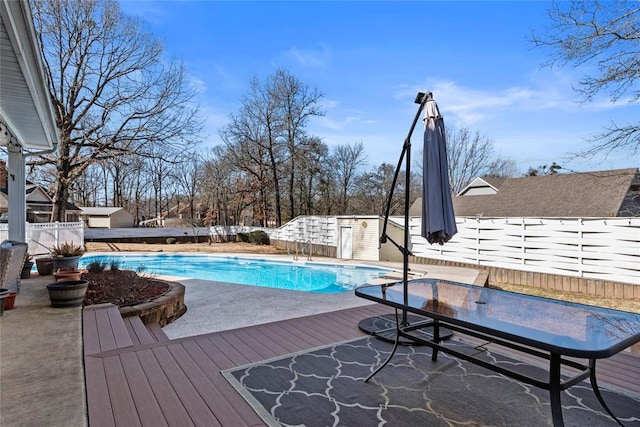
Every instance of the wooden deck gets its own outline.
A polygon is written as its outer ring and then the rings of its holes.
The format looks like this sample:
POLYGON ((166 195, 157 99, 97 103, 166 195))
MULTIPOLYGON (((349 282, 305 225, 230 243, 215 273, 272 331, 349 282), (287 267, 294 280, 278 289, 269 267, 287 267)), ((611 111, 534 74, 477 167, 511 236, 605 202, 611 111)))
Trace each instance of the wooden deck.
MULTIPOLYGON (((104 307, 84 312, 83 317, 88 413, 90 426, 161 426, 165 425, 186 426, 264 426, 265 424, 222 375, 219 371, 365 335, 356 326, 362 318, 390 312, 388 308, 376 304, 362 307, 233 330, 173 340, 169 340, 158 326, 143 325, 139 318, 121 318, 116 307, 104 307)), ((600 383, 613 385, 640 395, 640 357, 626 352, 598 363, 598 375, 600 383)))

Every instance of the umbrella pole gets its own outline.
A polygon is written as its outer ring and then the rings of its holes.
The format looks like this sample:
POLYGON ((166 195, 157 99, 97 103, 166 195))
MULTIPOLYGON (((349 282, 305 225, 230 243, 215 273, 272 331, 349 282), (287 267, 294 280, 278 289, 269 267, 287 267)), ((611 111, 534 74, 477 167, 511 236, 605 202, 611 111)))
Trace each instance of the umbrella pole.
MULTIPOLYGON (((426 102, 429 97, 430 93, 426 93, 419 92, 416 97, 415 101, 419 106, 407 136, 404 142, 403 148, 395 171, 385 211, 385 216, 383 224, 383 228, 380 239, 380 243, 386 243, 388 239, 403 253, 403 292, 404 306, 408 305, 408 269, 410 251, 409 250, 410 229, 409 218, 410 177, 411 145, 411 136, 419 119, 426 102), (387 234, 387 227, 390 213, 390 209, 397 181, 406 154, 406 160, 405 167, 406 171, 405 182, 405 197, 404 201, 405 213, 404 218, 405 222, 404 227, 404 239, 402 247, 392 240, 387 234)), ((402 308, 402 320, 401 324, 404 326, 408 325, 406 308, 402 308)))

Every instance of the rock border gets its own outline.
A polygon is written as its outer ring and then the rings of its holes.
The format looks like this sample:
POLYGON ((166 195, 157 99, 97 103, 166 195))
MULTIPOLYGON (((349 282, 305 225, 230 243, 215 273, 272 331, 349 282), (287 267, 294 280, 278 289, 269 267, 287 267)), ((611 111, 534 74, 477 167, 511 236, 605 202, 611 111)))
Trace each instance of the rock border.
POLYGON ((120 307, 119 310, 122 317, 139 316, 142 320, 144 324, 155 323, 163 327, 179 318, 186 312, 187 308, 184 302, 185 288, 181 283, 155 279, 152 279, 169 285, 169 290, 165 293, 146 302, 130 306, 120 307))

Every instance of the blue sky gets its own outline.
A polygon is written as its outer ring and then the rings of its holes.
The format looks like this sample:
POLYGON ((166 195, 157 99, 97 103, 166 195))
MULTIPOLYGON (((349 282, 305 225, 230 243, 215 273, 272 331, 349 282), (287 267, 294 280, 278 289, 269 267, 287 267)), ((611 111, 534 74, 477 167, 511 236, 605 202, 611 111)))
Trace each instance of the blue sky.
MULTIPOLYGON (((417 107, 413 102, 417 91, 432 91, 447 124, 468 127, 492 140, 497 155, 515 160, 519 172, 555 161, 567 169, 577 171, 599 170, 640 166, 640 158, 623 152, 586 160, 567 160, 567 154, 587 148, 585 139, 596 134, 613 121, 619 124, 638 121, 640 106, 621 101, 612 105, 605 96, 587 104, 580 104, 580 96, 573 89, 586 69, 540 67, 549 53, 533 46, 529 39, 532 30, 541 31, 549 23, 546 13, 549 2, 503 1, 499 2, 303 1, 260 2, 238 1, 125 1, 120 2, 124 13, 142 18, 150 31, 164 43, 168 57, 184 61, 193 82, 201 91, 197 99, 206 122, 206 148, 220 143, 217 130, 227 122, 228 114, 238 112, 241 97, 246 94, 252 76, 263 80, 279 68, 286 70, 306 84, 323 92, 322 108, 327 115, 311 120, 308 130, 330 146, 363 142, 370 167, 385 162, 395 164, 417 107)), ((412 139, 414 150, 420 150, 421 136, 416 132, 412 139)))

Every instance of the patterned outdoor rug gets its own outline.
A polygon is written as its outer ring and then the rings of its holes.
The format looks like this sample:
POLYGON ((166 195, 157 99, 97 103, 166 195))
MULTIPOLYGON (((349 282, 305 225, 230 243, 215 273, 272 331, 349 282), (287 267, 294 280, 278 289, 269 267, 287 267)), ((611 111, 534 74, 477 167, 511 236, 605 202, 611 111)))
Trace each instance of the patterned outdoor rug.
MULTIPOLYGON (((229 381, 245 398, 268 425, 301 426, 541 426, 552 424, 548 392, 516 381, 440 352, 436 362, 431 362, 431 350, 427 347, 400 347, 389 365, 366 384, 364 380, 372 370, 372 366, 386 359, 392 347, 389 343, 369 337, 241 367, 222 372, 229 381)), ((605 412, 598 402, 588 383, 581 383, 561 393, 565 426, 613 426, 617 425, 605 412)), ((631 396, 601 388, 605 401, 626 426, 640 426, 640 396, 631 396)), ((504 364, 517 365, 517 361, 486 352, 483 356, 504 364)), ((475 349, 456 342, 449 343, 475 353, 475 349)), ((531 375, 537 368, 526 368, 531 375)))

